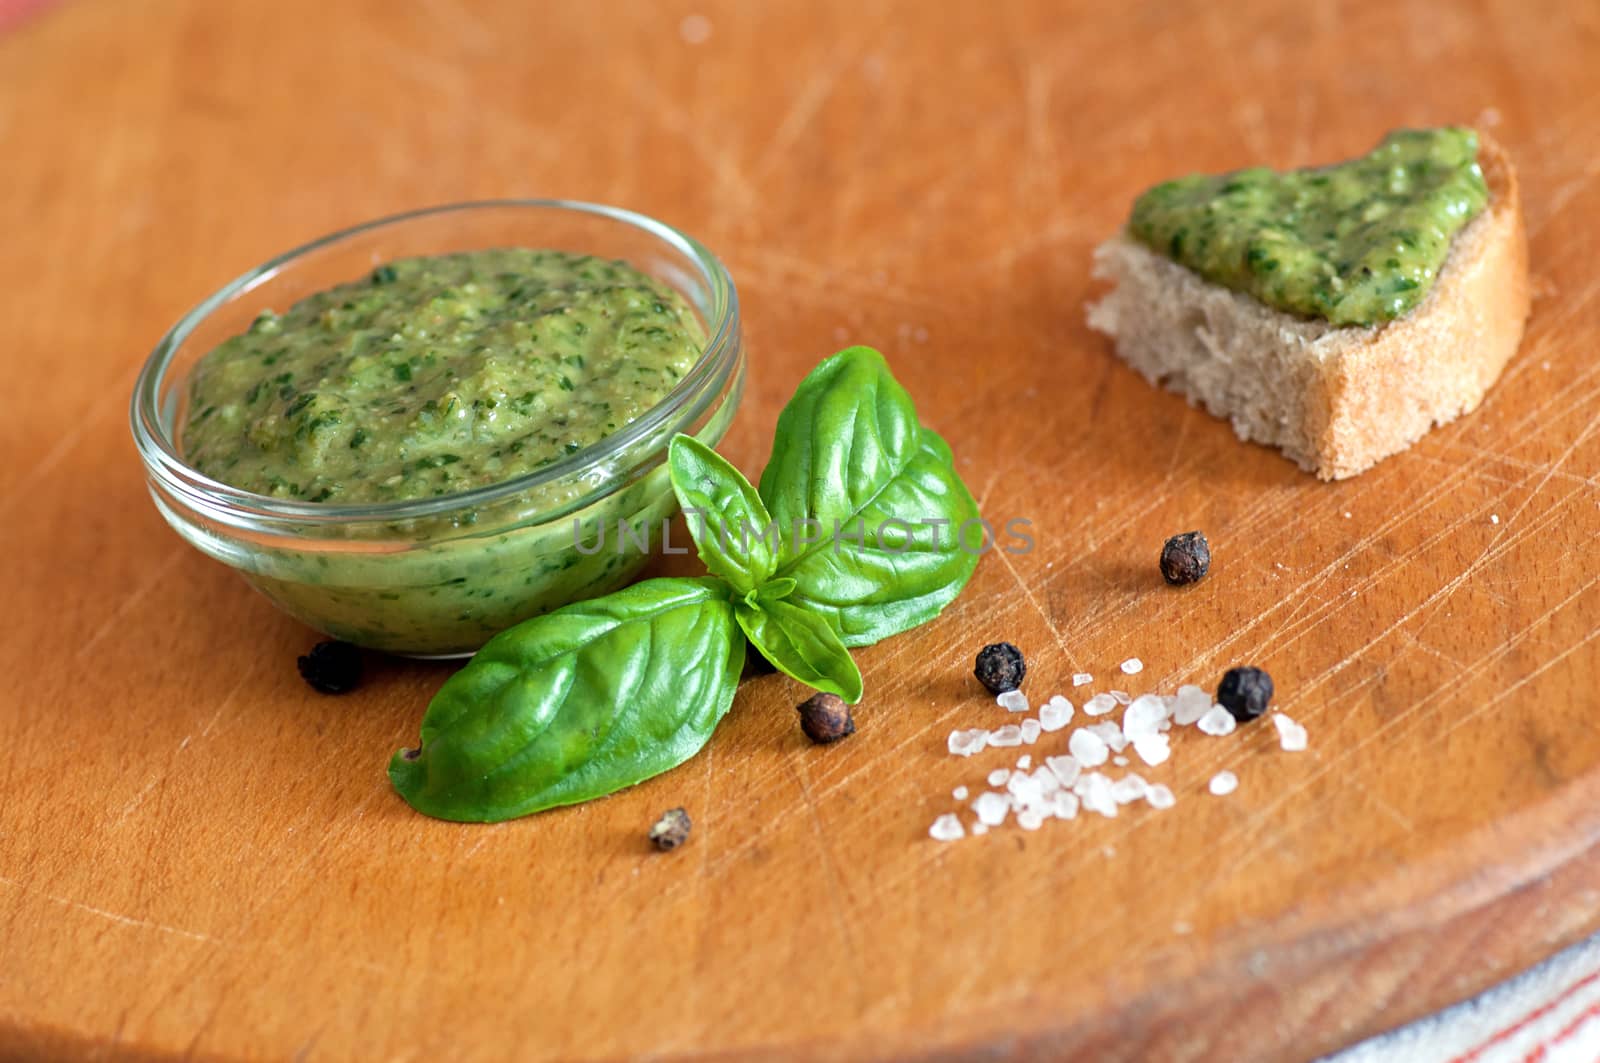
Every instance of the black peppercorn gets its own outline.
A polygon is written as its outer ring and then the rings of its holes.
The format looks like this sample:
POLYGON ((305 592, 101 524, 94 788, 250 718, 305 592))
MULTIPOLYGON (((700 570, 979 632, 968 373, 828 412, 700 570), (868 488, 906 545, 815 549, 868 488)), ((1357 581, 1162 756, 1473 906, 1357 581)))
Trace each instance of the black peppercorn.
POLYGON ((1267 672, 1255 667, 1235 667, 1226 673, 1218 685, 1216 699, 1238 722, 1247 722, 1259 717, 1266 712, 1274 692, 1273 682, 1267 672))
POLYGON ((360 683, 363 669, 362 658, 358 648, 346 642, 329 640, 316 644, 307 655, 300 656, 297 662, 300 675, 315 690, 324 694, 342 694, 354 689, 360 683))
POLYGON ((649 831, 649 839, 656 849, 663 851, 669 851, 678 847, 686 841, 692 826, 690 818, 682 806, 665 811, 649 831))
POLYGON ((1208 541, 1201 531, 1189 531, 1169 538, 1164 545, 1160 558, 1160 567, 1163 577, 1168 584, 1176 586, 1191 584, 1203 578, 1207 573, 1211 558, 1208 541))
POLYGON ((840 740, 854 733, 855 727, 850 707, 837 695, 819 692, 797 706, 802 730, 816 744, 828 744, 840 740))
POLYGON ((978 680, 993 694, 997 695, 1019 688, 1025 676, 1026 670, 1024 659, 1020 650, 1010 643, 1003 642, 985 646, 977 655, 974 673, 978 680))

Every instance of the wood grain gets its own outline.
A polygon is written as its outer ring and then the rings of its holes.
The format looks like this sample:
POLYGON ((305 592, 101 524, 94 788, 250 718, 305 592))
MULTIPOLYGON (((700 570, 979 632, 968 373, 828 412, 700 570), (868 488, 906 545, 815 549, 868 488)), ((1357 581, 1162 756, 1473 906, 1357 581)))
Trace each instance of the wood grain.
POLYGON ((1301 1060, 1465 996, 1595 927, 1600 895, 1600 582, 1592 556, 1600 526, 1600 241, 1600 8, 1588 3, 969 3, 885 0, 540 3, 76 0, 0 36, 0 305, 9 374, 0 394, 0 728, 0 1056, 490 1058, 655 1055, 1301 1060), (424 820, 392 795, 382 771, 449 668, 387 661, 356 696, 318 698, 296 677, 292 658, 315 638, 167 530, 143 490, 124 415, 133 374, 161 332, 200 296, 271 254, 345 224, 428 203, 521 194, 624 203, 695 232, 728 262, 743 295, 752 384, 724 452, 751 473, 764 461, 776 408, 815 359, 851 341, 882 347, 993 519, 1030 519, 1035 550, 987 556, 964 597, 933 625, 857 654, 869 689, 853 739, 815 749, 794 724, 798 687, 777 676, 749 682, 710 748, 683 768, 612 799, 493 827, 424 820), (1506 145, 1523 174, 1537 299, 1524 346, 1480 410, 1352 482, 1324 486, 1134 376, 1083 323, 1090 253, 1147 183, 1183 170, 1324 162, 1364 150, 1390 126, 1480 121, 1506 145), (1185 732, 1157 777, 1178 792, 1177 807, 936 845, 926 825, 1004 757, 948 758, 944 735, 1003 716, 968 677, 976 648, 1004 636, 1029 651, 1036 697, 1137 653, 1147 668, 1128 688, 1168 690, 1247 660, 1268 667, 1313 748, 1291 757, 1260 727, 1222 743, 1185 732), (1165 536, 1197 526, 1212 537, 1212 576, 1182 594, 1160 585, 1153 560, 1165 536), (680 803, 697 821, 690 844, 664 857, 642 841, 659 810, 680 803), (1205 796, 1205 779, 1228 766, 1243 782, 1227 801, 1205 796))

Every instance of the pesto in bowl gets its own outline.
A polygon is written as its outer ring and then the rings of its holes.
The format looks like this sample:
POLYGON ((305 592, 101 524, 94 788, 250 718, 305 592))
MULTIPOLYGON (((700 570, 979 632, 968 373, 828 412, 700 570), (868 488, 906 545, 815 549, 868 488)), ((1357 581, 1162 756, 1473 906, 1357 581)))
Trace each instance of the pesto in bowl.
POLYGON ((189 463, 210 477, 257 493, 316 502, 386 502, 442 496, 533 472, 610 435, 664 399, 697 361, 705 340, 702 325, 678 292, 624 263, 552 250, 506 248, 399 260, 381 265, 365 278, 311 294, 280 315, 270 310, 200 359, 194 370, 182 446, 189 463))
POLYGON ((526 617, 615 589, 638 573, 676 505, 662 465, 670 436, 681 430, 715 443, 737 408, 743 370, 736 297, 727 273, 703 247, 658 222, 611 208, 561 202, 519 201, 437 208, 349 230, 291 253, 239 279, 196 309, 165 337, 135 387, 133 429, 160 511, 194 545, 234 567, 279 606, 319 630, 373 648, 415 655, 460 655, 526 617))

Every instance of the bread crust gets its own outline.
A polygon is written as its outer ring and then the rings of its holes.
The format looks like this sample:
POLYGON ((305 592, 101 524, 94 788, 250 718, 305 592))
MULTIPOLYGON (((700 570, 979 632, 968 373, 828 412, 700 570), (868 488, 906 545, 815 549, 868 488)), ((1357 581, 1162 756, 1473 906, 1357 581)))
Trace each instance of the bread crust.
POLYGON ((1275 446, 1325 481, 1351 477, 1411 445, 1432 429, 1476 408, 1520 343, 1530 304, 1526 241, 1517 176, 1502 147, 1481 133, 1479 159, 1491 195, 1487 209, 1458 235, 1428 298, 1410 313, 1384 325, 1340 328, 1295 317, 1207 281, 1122 234, 1096 251, 1097 275, 1116 280, 1118 288, 1089 310, 1090 325, 1116 337, 1118 354, 1147 377, 1230 419, 1240 437, 1275 446))
POLYGON ((1458 261, 1454 248, 1430 299, 1411 313, 1381 328, 1374 339, 1351 350, 1333 364, 1323 380, 1331 416, 1318 441, 1318 475, 1331 480, 1347 478, 1410 446, 1430 430, 1476 408, 1519 346, 1530 307, 1526 238, 1517 177, 1508 157, 1498 144, 1480 134, 1480 161, 1490 192, 1488 228, 1458 261))

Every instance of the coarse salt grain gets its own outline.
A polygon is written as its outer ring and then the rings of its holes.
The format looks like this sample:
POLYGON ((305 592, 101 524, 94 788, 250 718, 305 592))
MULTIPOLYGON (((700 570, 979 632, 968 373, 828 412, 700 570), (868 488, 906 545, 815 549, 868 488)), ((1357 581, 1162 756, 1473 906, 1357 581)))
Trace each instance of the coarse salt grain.
POLYGON ((959 801, 963 801, 967 799, 969 795, 968 787, 964 786, 958 786, 952 792, 952 799, 959 801))
POLYGON ((1072 706, 1058 706, 1058 704, 1048 704, 1038 712, 1038 730, 1045 732, 1056 732, 1072 722, 1072 706))
POLYGON ((1113 765, 1125 767, 1130 763, 1129 758, 1123 755, 1117 755, 1112 758, 1113 765))
POLYGON ((951 732, 948 739, 948 751, 954 755, 967 757, 979 752, 988 744, 989 732, 983 729, 972 729, 970 730, 956 730, 951 732))
POLYGON ((1124 674, 1131 675, 1137 674, 1142 671, 1144 666, 1142 661, 1138 657, 1133 657, 1121 662, 1120 669, 1124 674))
POLYGON ((1211 708, 1213 703, 1209 694, 1199 686, 1188 684, 1179 687, 1173 711, 1173 721, 1185 727, 1194 724, 1211 708))
POLYGON ((1028 770, 1031 766, 1031 755, 1024 754, 1017 759, 1016 766, 1017 770, 1028 770))
POLYGON ((1020 725, 1020 729, 1023 742, 1030 745, 1037 741, 1042 729, 1042 725, 1039 720, 1030 718, 1023 721, 1020 725))
POLYGON ((1125 736, 1131 741, 1136 741, 1141 737, 1159 733, 1161 722, 1165 720, 1167 715, 1167 708, 1159 697, 1147 694, 1136 698, 1129 706, 1124 714, 1122 726, 1125 736))
POLYGON ((1120 690, 1112 690, 1107 692, 1115 703, 1122 706, 1126 706, 1131 703, 1132 697, 1128 692, 1120 690))
POLYGON ((1198 721, 1197 726, 1203 733, 1214 736, 1225 736, 1233 732, 1237 725, 1237 721, 1227 709, 1219 705, 1208 710, 1198 721))
POLYGON ((1500 522, 1500 517, 1496 514, 1491 514, 1490 518, 1490 523, 1493 525, 1498 525, 1500 522))
POLYGON ((1166 762, 1170 757, 1170 740, 1168 736, 1160 733, 1143 736, 1133 742, 1134 752, 1147 764, 1153 766, 1166 762))
POLYGON ((979 821, 973 825, 971 829, 971 835, 976 836, 985 834, 989 831, 989 826, 979 821))
POLYGON ((1224 770, 1217 773, 1209 780, 1208 788, 1210 793, 1217 796, 1225 796, 1234 792, 1238 786, 1238 778, 1233 772, 1224 770))
POLYGON ((1032 771, 1032 778, 1038 783, 1041 793, 1048 795, 1061 789, 1062 783, 1055 773, 1045 765, 1042 765, 1032 771))
POLYGON ((1022 730, 1016 725, 1006 725, 988 734, 988 744, 994 747, 1012 747, 1019 746, 1023 743, 1022 730))
POLYGON ((1104 764, 1110 755, 1106 742, 1101 736, 1086 728, 1079 728, 1073 732, 1069 740, 1069 751, 1081 767, 1094 767, 1104 764))
POLYGON ((989 785, 997 787, 1005 785, 1011 774, 1009 770, 1004 768, 999 768, 990 772, 986 779, 989 785))
POLYGON ((1040 708, 1038 719, 1043 732, 1053 732, 1061 729, 1069 723, 1073 715, 1073 707, 1069 701, 1060 695, 1056 695, 1040 708))
POLYGON ((1304 727, 1282 713, 1274 713, 1272 718, 1278 732, 1281 748, 1287 751, 1301 751, 1307 749, 1307 733, 1304 727))
POLYGON ((999 694, 996 698, 996 703, 1010 712, 1016 713, 1029 711, 1030 706, 1027 697, 1020 690, 1014 689, 999 694))
POLYGON ((1019 812, 1017 816, 1017 823, 1022 829, 1031 831, 1038 830, 1042 825, 1045 817, 1042 812, 1031 808, 1019 812))
POLYGON ((1117 701, 1112 695, 1105 693, 1098 693, 1083 704, 1083 710, 1087 715, 1094 716, 1103 715, 1112 711, 1117 707, 1117 701))
POLYGON ((1053 800, 1053 808, 1056 818, 1063 820, 1069 820, 1075 818, 1079 809, 1079 798, 1074 794, 1066 790, 1055 793, 1053 800))
POLYGON ((1018 774, 1013 774, 1006 786, 1007 790, 1011 795, 1017 805, 1025 807, 1032 806, 1040 802, 1043 798, 1042 789, 1039 784, 1030 775, 1018 774))
POLYGON ((1140 776, 1135 773, 1130 773, 1111 784, 1111 795, 1118 805, 1125 805, 1144 798, 1148 790, 1148 783, 1140 776))
POLYGON ((1088 730, 1096 734, 1105 742, 1112 753, 1121 753, 1127 748, 1128 742, 1119 725, 1111 721, 1104 721, 1089 726, 1088 730))
POLYGON ((1093 682, 1093 678, 1092 674, 1086 673, 1075 673, 1072 678, 1073 686, 1076 687, 1087 685, 1093 682))
POLYGON ((1076 757, 1068 755, 1046 757, 1045 765, 1051 773, 1055 775, 1063 786, 1070 787, 1075 783, 1081 772, 1081 764, 1076 757))
POLYGON ((1096 812, 1110 819, 1118 815, 1118 807, 1112 792, 1113 784, 1107 776, 1097 772, 1082 777, 1074 788, 1080 799, 1081 806, 1084 810, 1096 812))
POLYGON ((1006 796, 996 792, 986 791, 975 800, 971 807, 981 823, 991 827, 1001 825, 1010 809, 1010 802, 1006 796))
POLYGON ((948 813, 939 816, 935 819, 929 830, 930 837, 940 841, 953 841, 964 837, 966 832, 959 819, 955 814, 948 813))
POLYGON ((1148 789, 1145 796, 1148 804, 1153 808, 1160 810, 1170 808, 1176 803, 1175 796, 1167 785, 1155 785, 1148 789))

